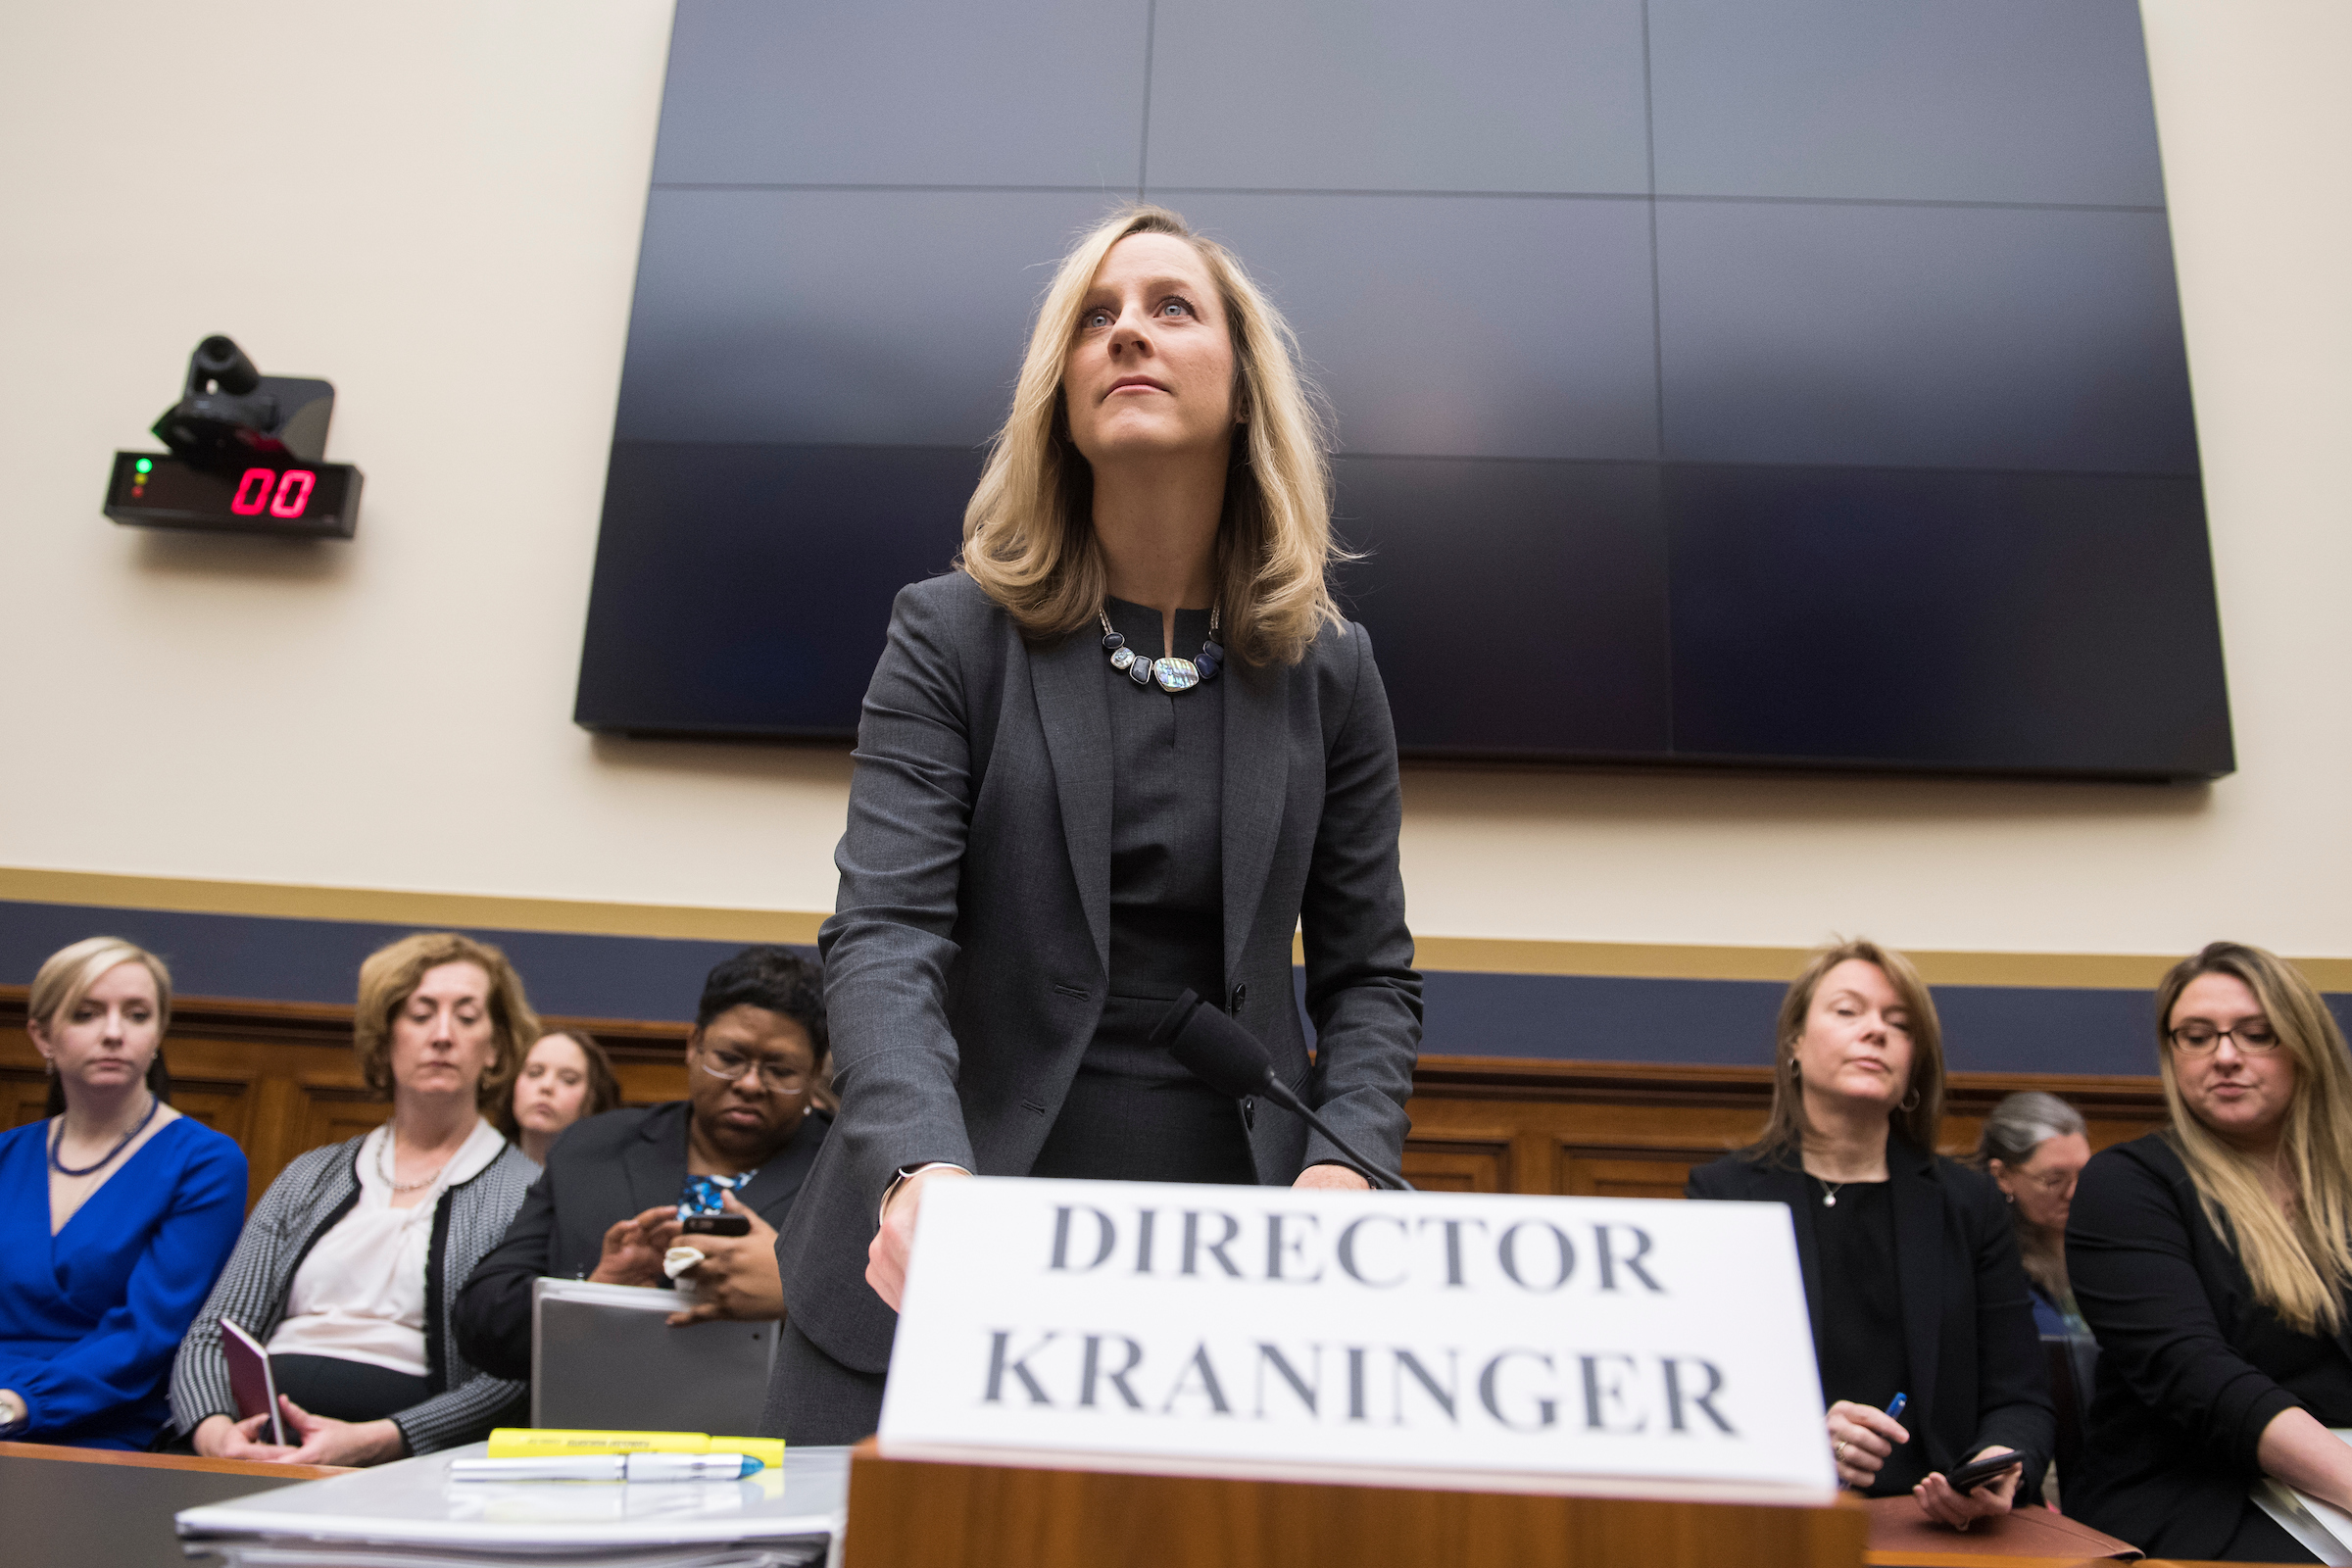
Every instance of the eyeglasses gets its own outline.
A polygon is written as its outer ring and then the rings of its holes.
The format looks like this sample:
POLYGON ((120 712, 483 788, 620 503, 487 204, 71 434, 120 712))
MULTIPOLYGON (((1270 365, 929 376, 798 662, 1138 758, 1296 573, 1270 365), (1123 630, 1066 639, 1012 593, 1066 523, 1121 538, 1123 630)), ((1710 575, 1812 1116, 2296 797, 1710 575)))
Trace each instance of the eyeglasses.
POLYGON ((2213 1050, 2223 1038, 2232 1039, 2241 1053, 2252 1054, 2269 1053, 2278 1045, 2278 1038, 2266 1021, 2247 1020, 2230 1029, 2217 1029, 2212 1025, 2201 1021, 2188 1023, 2171 1031, 2169 1038, 2177 1050, 2198 1054, 2213 1050))
POLYGON ((2020 1178, 2031 1183, 2043 1192, 2052 1195, 2070 1191, 2076 1186, 2080 1174, 2078 1170, 2037 1173, 2019 1172, 2020 1178))
POLYGON ((716 1050, 699 1054, 697 1065, 704 1071, 728 1082, 739 1082, 749 1072, 757 1071, 761 1085, 771 1093, 794 1097, 806 1091, 806 1077, 775 1058, 747 1056, 731 1051, 716 1050))

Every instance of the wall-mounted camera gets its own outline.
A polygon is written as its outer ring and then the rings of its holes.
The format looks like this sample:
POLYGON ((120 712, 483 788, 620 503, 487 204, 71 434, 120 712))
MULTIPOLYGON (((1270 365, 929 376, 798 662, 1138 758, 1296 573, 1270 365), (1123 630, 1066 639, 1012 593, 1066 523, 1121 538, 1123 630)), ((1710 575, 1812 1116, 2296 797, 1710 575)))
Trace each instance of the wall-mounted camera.
POLYGON ((103 512, 120 524, 188 530, 350 538, 356 529, 363 475, 355 466, 321 462, 333 405, 334 387, 323 379, 263 375, 233 340, 218 334, 202 340, 191 357, 182 397, 156 420, 152 432, 171 449, 165 453, 117 452, 103 512))

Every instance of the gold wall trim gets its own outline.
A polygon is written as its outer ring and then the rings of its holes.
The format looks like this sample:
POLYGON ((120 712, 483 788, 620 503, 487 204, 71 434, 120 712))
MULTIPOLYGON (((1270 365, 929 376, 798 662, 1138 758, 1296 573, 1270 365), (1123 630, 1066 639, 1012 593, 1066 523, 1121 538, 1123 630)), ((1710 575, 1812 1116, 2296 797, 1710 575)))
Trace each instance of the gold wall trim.
MULTIPOLYGON (((824 913, 408 892, 272 883, 217 881, 0 867, 0 900, 206 913, 732 942, 813 943, 824 913)), ((1425 969, 1477 973, 1786 982, 1802 966, 1809 949, 1518 940, 1424 935, 1417 940, 1416 962, 1425 969)), ((2179 956, 1910 951, 1930 984, 2148 990, 2179 956)), ((2295 960, 2318 987, 2352 993, 2352 957, 2303 957, 2295 960)))
POLYGON ((189 912, 365 922, 423 927, 447 926, 732 942, 813 943, 822 913, 409 892, 289 884, 198 880, 0 867, 0 900, 189 912))

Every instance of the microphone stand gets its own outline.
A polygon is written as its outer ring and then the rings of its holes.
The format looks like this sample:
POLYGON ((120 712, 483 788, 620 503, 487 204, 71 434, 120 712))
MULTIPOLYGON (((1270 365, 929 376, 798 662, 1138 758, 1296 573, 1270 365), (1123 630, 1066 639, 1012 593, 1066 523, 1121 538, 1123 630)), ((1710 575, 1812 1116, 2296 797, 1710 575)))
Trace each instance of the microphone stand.
POLYGON ((1401 1175, 1389 1172, 1375 1165, 1352 1147, 1269 1070, 1261 1090, 1266 1097, 1300 1118, 1345 1155, 1346 1162, 1375 1188, 1403 1192, 1416 1191, 1401 1175))

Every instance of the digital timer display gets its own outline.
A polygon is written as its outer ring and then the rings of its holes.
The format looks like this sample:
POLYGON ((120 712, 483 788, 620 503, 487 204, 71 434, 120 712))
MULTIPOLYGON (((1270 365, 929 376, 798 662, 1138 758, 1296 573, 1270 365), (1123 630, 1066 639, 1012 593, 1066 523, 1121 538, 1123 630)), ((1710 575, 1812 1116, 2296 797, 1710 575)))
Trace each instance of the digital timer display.
POLYGON ((104 512, 117 522, 140 526, 298 536, 351 537, 355 529, 362 475, 351 466, 306 462, 283 454, 259 455, 201 466, 169 454, 117 453, 104 512))

